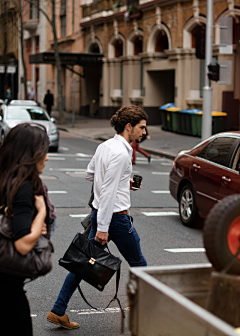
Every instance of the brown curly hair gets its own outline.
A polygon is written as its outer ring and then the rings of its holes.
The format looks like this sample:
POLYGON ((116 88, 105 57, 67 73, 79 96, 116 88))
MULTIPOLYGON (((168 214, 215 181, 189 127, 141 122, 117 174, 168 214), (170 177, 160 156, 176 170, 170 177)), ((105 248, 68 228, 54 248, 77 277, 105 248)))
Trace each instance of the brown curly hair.
POLYGON ((135 105, 126 105, 128 106, 124 106, 117 111, 112 117, 110 121, 111 126, 116 130, 117 134, 119 134, 123 133, 125 127, 129 122, 132 126, 132 127, 136 126, 141 120, 145 120, 149 119, 145 111, 139 107, 135 105))

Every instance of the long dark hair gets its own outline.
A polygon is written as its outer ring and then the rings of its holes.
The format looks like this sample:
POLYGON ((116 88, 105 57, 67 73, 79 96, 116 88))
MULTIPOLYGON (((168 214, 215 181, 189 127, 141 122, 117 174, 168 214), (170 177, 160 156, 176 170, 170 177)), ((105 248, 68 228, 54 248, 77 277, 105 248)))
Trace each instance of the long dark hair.
POLYGON ((38 162, 44 159, 48 151, 49 145, 49 139, 45 127, 38 124, 22 123, 11 129, 7 135, 0 150, 0 205, 8 206, 11 213, 12 211, 12 205, 13 199, 20 186, 27 180, 33 185, 33 195, 43 195, 43 190, 42 183, 37 170, 36 165, 38 162))

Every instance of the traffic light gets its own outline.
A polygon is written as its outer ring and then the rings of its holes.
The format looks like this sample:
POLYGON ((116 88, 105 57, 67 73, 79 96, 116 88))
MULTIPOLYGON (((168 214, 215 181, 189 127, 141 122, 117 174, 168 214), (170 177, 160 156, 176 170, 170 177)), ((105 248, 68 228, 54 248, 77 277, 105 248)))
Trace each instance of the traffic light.
POLYGON ((197 25, 196 30, 196 53, 195 51, 196 58, 201 59, 205 59, 205 25, 197 25))
POLYGON ((208 78, 213 81, 219 81, 219 72, 220 68, 219 64, 215 63, 217 64, 209 64, 208 67, 208 78))

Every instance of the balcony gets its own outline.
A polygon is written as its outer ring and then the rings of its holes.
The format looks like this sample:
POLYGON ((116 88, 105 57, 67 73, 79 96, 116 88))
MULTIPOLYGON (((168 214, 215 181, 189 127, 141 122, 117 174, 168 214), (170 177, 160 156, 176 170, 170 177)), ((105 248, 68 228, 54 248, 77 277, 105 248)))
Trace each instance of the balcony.
POLYGON ((83 10, 83 18, 89 17, 94 14, 104 12, 105 16, 109 16, 115 14, 113 13, 120 12, 126 10, 127 2, 127 0, 119 0, 121 1, 115 0, 83 0, 82 6, 81 6, 83 10))
POLYGON ((34 32, 37 28, 39 21, 39 19, 35 19, 31 20, 28 20, 23 22, 23 26, 24 30, 30 31, 29 32, 30 34, 34 32))

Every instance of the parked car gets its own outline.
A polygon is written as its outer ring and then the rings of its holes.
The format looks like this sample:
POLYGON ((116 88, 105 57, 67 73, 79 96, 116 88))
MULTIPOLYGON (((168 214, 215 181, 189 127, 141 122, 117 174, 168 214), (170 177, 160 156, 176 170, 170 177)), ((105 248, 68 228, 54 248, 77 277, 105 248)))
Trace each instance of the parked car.
POLYGON ((170 174, 169 187, 171 195, 176 199, 179 204, 179 212, 181 221, 185 226, 192 227, 196 226, 198 217, 206 218, 212 207, 221 200, 228 195, 240 193, 240 174, 239 170, 240 166, 240 131, 226 132, 217 134, 200 143, 192 149, 180 151, 174 160, 172 169, 170 174))
POLYGON ((7 105, 16 105, 21 106, 19 105, 24 106, 36 106, 38 105, 35 101, 31 100, 11 100, 9 104, 7 105))
POLYGON ((13 100, 9 105, 2 105, 0 111, 0 143, 2 143, 9 130, 15 126, 20 123, 29 122, 33 123, 34 122, 45 126, 49 137, 50 143, 50 148, 54 151, 58 151, 59 141, 59 133, 57 128, 55 124, 55 118, 51 118, 46 111, 42 108, 37 106, 37 105, 33 100, 30 104, 31 101, 24 105, 23 106, 24 101, 15 104, 13 100))

